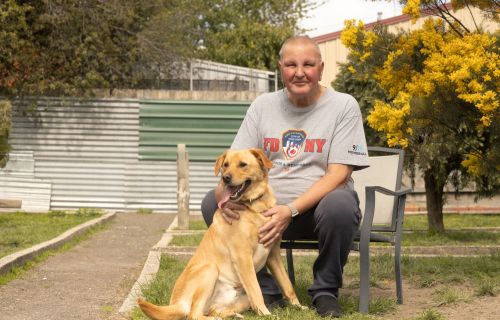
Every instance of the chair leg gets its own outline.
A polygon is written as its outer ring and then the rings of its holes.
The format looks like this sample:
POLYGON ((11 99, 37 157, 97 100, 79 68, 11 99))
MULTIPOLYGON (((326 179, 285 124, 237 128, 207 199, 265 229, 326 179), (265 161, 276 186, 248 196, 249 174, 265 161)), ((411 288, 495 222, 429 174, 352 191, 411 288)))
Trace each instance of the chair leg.
POLYGON ((402 282, 401 271, 401 262, 400 251, 401 251, 399 243, 396 243, 395 248, 395 273, 396 283, 397 299, 397 303, 399 304, 403 304, 402 282))
POLYGON ((369 287, 370 287, 369 283, 370 267, 369 248, 367 244, 360 244, 360 281, 359 304, 359 313, 368 313, 369 309, 369 287))
POLYGON ((290 280, 292 284, 295 284, 295 277, 294 268, 293 257, 293 253, 291 248, 287 248, 286 251, 287 265, 288 273, 290 280))

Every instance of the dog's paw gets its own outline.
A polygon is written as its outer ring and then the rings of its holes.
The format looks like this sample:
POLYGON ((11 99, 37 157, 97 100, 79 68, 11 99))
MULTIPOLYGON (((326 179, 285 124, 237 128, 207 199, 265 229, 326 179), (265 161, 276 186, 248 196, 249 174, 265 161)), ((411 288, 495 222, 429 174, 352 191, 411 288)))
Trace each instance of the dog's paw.
POLYGON ((239 319, 244 319, 244 316, 243 315, 239 313, 235 313, 233 316, 239 319))
POLYGON ((292 304, 294 307, 300 310, 307 310, 310 309, 306 306, 299 304, 301 303, 295 303, 297 304, 292 304))

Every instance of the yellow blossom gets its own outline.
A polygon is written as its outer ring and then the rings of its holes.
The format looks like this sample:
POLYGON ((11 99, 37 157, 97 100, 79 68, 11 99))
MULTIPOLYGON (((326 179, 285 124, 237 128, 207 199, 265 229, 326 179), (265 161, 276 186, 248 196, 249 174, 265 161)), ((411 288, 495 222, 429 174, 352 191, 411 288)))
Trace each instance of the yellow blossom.
POLYGON ((480 171, 480 164, 481 164, 479 156, 476 154, 466 154, 466 159, 461 162, 461 165, 465 168, 466 168, 469 173, 474 174, 478 174, 480 171))
POLYGON ((359 27, 355 26, 355 21, 356 20, 352 19, 350 20, 345 20, 344 25, 344 29, 341 34, 341 41, 344 46, 351 49, 355 47, 357 43, 358 28, 359 27))
POLYGON ((382 131, 386 133, 388 146, 400 146, 404 148, 408 147, 409 141, 405 134, 405 132, 411 135, 412 131, 404 128, 405 122, 405 117, 410 113, 409 96, 402 91, 394 101, 395 106, 386 103, 378 100, 375 101, 373 110, 367 118, 369 125, 377 131, 382 131))
POLYGON ((402 12, 411 16, 412 18, 412 22, 415 22, 416 19, 420 17, 421 12, 420 11, 420 0, 408 0, 402 12))

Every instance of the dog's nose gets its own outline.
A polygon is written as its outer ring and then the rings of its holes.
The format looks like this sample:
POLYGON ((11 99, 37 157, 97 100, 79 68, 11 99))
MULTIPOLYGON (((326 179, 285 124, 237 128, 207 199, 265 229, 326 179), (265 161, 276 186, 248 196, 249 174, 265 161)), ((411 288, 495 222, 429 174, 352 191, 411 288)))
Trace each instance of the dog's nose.
POLYGON ((232 178, 231 174, 225 174, 222 178, 224 182, 224 183, 228 184, 230 183, 232 178))

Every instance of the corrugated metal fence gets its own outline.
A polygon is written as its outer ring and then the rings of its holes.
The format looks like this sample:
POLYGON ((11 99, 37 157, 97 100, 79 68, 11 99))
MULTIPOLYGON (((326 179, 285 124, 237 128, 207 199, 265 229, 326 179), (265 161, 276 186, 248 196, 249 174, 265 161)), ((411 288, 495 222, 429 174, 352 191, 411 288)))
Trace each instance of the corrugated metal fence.
POLYGON ((162 101, 115 100, 40 99, 36 102, 15 103, 15 113, 10 141, 13 150, 7 167, 0 171, 0 197, 7 198, 22 197, 24 210, 72 209, 85 207, 130 210, 145 208, 164 211, 176 211, 176 144, 186 142, 192 161, 190 167, 191 209, 198 211, 200 202, 206 191, 215 186, 217 179, 213 176, 212 163, 218 153, 228 147, 249 103, 215 103, 162 101), (45 189, 43 196, 35 196, 34 189, 45 189))

